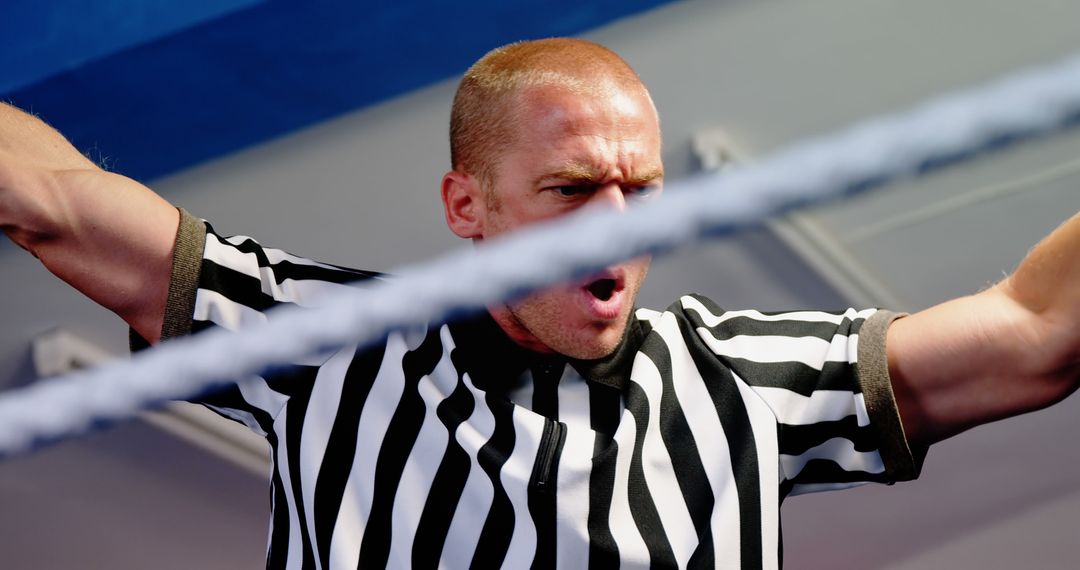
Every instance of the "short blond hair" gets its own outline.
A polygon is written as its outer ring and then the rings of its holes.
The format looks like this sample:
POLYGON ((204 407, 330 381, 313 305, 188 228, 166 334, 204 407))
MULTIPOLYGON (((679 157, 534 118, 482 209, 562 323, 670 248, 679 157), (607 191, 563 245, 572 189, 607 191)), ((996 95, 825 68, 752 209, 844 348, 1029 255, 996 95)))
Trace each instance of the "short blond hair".
POLYGON ((450 126, 451 165, 454 170, 475 175, 488 190, 494 182, 494 171, 502 150, 514 143, 518 104, 516 95, 525 87, 554 85, 576 92, 593 94, 607 92, 614 88, 640 90, 648 94, 639 77, 622 58, 608 48, 585 40, 569 38, 553 38, 511 44, 491 50, 467 71, 460 82, 452 106, 450 126))

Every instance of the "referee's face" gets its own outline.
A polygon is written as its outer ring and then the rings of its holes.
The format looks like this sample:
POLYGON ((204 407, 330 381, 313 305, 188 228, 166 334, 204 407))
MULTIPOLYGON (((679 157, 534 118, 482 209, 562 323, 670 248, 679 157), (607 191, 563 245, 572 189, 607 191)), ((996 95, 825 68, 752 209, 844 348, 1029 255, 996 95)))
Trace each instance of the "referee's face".
MULTIPOLYGON (((477 195, 481 199, 477 239, 487 239, 540 220, 560 216, 587 205, 623 210, 640 201, 651 199, 660 193, 663 174, 660 131, 656 111, 643 85, 638 88, 614 87, 584 94, 561 87, 530 87, 519 93, 516 140, 498 157, 492 187, 477 195)), ((516 342, 534 350, 555 352, 576 358, 593 359, 609 355, 618 345, 633 308, 635 297, 648 269, 649 258, 639 258, 608 267, 586 280, 545 290, 513 304, 491 308, 492 315, 516 342)))

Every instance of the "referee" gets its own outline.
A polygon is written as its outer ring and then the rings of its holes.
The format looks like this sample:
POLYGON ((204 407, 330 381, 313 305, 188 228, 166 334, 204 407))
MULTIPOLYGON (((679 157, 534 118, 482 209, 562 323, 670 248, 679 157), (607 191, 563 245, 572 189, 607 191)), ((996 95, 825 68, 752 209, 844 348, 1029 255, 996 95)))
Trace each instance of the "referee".
MULTIPOLYGON (((787 495, 916 477, 928 445, 979 424, 1047 406, 1076 390, 1080 372, 1080 217, 1073 217, 1033 250, 1013 275, 986 291, 907 316, 876 309, 777 313, 725 309, 707 298, 688 294, 655 311, 634 305, 650 260, 637 258, 452 324, 393 332, 378 346, 351 347, 301 363, 271 376, 247 378, 201 402, 265 436, 271 447, 273 516, 267 558, 270 568, 469 567, 680 567, 775 568, 780 567, 779 504, 787 495)), ((280 303, 315 305, 326 290, 378 274, 322 264, 217 231, 207 222, 175 208, 135 181, 100 170, 45 124, 7 105, 0 107, 0 228, 62 279, 124 319, 138 336, 151 343, 213 327, 238 328, 265 320, 264 311, 280 303)), ((621 210, 661 195, 663 180, 659 120, 646 88, 625 62, 604 47, 580 40, 555 39, 509 45, 487 54, 466 73, 452 105, 450 170, 440 184, 448 225, 460 237, 478 242, 590 205, 621 210)))

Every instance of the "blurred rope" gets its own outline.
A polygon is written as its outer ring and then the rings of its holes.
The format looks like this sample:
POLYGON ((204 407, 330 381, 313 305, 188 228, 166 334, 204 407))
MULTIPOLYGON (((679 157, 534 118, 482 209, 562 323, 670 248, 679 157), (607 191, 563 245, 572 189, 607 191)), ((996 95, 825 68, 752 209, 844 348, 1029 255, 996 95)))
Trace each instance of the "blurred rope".
POLYGON ((172 341, 122 362, 38 383, 0 397, 0 455, 15 454, 98 425, 129 418, 139 410, 168 400, 194 397, 222 383, 272 370, 308 356, 349 345, 374 343, 393 330, 441 322, 638 255, 661 252, 690 241, 735 230, 788 209, 864 191, 899 177, 915 175, 1026 139, 1069 127, 1080 120, 1080 59, 1080 54, 1056 65, 1029 70, 982 87, 935 99, 908 112, 872 119, 833 136, 797 145, 768 159, 669 184, 663 198, 622 211, 585 211, 526 229, 476 249, 469 248, 394 273, 400 277, 328 295, 325 305, 317 309, 282 308, 272 311, 269 323, 234 333, 218 329, 172 341))

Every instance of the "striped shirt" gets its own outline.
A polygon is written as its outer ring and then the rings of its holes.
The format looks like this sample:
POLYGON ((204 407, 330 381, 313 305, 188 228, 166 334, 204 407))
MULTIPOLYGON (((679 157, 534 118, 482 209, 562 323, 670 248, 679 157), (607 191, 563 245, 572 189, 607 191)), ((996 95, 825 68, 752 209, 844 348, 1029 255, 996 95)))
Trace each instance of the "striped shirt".
MULTIPOLYGON (((583 361, 532 353, 511 342, 488 315, 423 330, 393 332, 376 347, 349 347, 273 375, 246 379, 200 402, 267 437, 272 453, 271 493, 273 510, 267 556, 269 568, 484 567, 669 567, 778 568, 781 563, 779 505, 790 494, 913 478, 918 468, 904 439, 886 370, 883 336, 892 315, 883 311, 791 312, 725 311, 701 296, 688 295, 662 311, 637 309, 616 353, 597 361, 583 361)), ((261 246, 249 237, 220 237, 210 226, 182 212, 163 338, 219 325, 233 329, 265 320, 264 310, 281 303, 316 304, 324 291, 372 274, 319 263, 261 246)))

